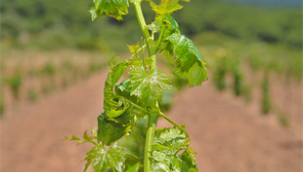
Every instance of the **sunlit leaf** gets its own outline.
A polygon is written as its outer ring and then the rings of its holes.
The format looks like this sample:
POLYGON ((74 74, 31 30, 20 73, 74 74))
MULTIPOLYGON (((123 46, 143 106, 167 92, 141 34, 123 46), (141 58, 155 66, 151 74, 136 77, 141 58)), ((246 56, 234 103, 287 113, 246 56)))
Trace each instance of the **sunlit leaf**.
POLYGON ((135 95, 141 99, 144 104, 149 105, 155 105, 156 101, 157 101, 161 100, 162 94, 162 90, 163 90, 167 91, 172 90, 172 86, 168 84, 168 79, 163 72, 162 72, 157 69, 153 69, 151 70, 147 73, 144 68, 143 66, 132 66, 131 70, 128 74, 132 75, 131 82, 131 86, 132 90, 131 95, 135 95))
POLYGON ((87 162, 85 166, 84 172, 86 171, 89 166, 91 164, 95 172, 105 172, 109 170, 116 171, 120 171, 122 172, 123 156, 122 152, 125 150, 115 144, 113 144, 107 151, 104 145, 97 145, 94 147, 88 152, 87 151, 87 156, 84 160, 88 161, 87 162))
POLYGON ((175 171, 184 172, 192 171, 198 172, 197 168, 194 155, 197 154, 189 147, 190 141, 182 131, 177 128, 166 128, 162 129, 158 129, 155 134, 152 149, 152 172, 164 171, 175 172, 175 171), (178 153, 182 150, 184 150, 183 154, 178 153))
POLYGON ((194 45, 192 41, 183 35, 176 33, 172 34, 166 38, 167 42, 164 46, 162 50, 167 59, 176 67, 173 71, 176 75, 182 78, 187 77, 189 81, 189 85, 192 86, 197 86, 208 79, 207 68, 206 70, 205 64, 202 60, 201 56, 198 50, 194 45))
POLYGON ((88 136, 87 131, 85 131, 83 137, 84 138, 80 138, 74 135, 73 134, 70 138, 65 136, 64 140, 72 140, 77 141, 77 145, 78 145, 88 142, 92 142, 93 137, 88 136))
POLYGON ((150 30, 156 33, 157 31, 158 33, 161 29, 162 23, 160 20, 155 20, 155 21, 148 25, 146 27, 150 30))
POLYGON ((94 20, 98 17, 104 15, 115 18, 118 20, 123 20, 122 15, 124 15, 128 14, 128 0, 94 0, 95 5, 92 7, 91 8, 89 11, 91 13, 91 17, 93 21, 94 20))
MULTIPOLYGON (((161 0, 160 4, 158 5, 157 5, 153 2, 151 0, 150 4, 152 8, 152 10, 156 12, 156 13, 161 15, 164 14, 170 14, 175 11, 179 10, 183 8, 184 7, 179 4, 179 2, 181 0, 161 0)), ((184 0, 182 1, 187 1, 187 2, 190 0, 184 0)))
POLYGON ((135 44, 137 45, 128 45, 128 47, 131 53, 133 53, 133 54, 138 52, 139 46, 140 48, 139 43, 135 44))

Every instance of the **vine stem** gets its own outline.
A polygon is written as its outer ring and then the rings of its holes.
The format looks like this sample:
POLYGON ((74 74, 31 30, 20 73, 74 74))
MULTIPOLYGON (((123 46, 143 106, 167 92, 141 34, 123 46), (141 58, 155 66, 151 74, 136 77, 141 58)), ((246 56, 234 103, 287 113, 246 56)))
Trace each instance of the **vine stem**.
POLYGON ((189 136, 189 135, 185 129, 177 124, 164 114, 160 111, 159 113, 159 117, 160 115, 162 117, 175 126, 185 133, 188 138, 189 136))
POLYGON ((157 47, 156 45, 157 49, 158 50, 161 43, 162 39, 165 29, 165 25, 163 23, 161 30, 160 35, 157 42, 157 47))
MULTIPOLYGON (((151 70, 156 69, 156 50, 153 44, 149 43, 154 41, 153 40, 146 26, 145 18, 144 18, 141 6, 141 0, 130 0, 131 4, 133 4, 140 27, 143 34, 144 39, 146 40, 147 48, 149 56, 153 61, 152 65, 151 66, 151 70)), ((144 151, 144 172, 150 172, 151 170, 151 147, 152 145, 155 132, 155 129, 159 114, 160 113, 154 111, 149 113, 148 126, 146 136, 144 151)))
MULTIPOLYGON (((189 136, 189 135, 185 129, 179 125, 177 124, 163 113, 160 111, 160 108, 158 113, 159 115, 159 116, 163 117, 163 118, 172 124, 176 127, 180 129, 182 131, 187 135, 188 138, 189 136)), ((132 102, 131 103, 132 105, 137 108, 141 110, 146 113, 148 113, 145 109, 138 105, 132 102)))
POLYGON ((151 56, 154 54, 151 51, 151 45, 149 44, 149 40, 152 39, 148 30, 146 26, 145 18, 144 18, 141 6, 141 0, 132 0, 130 1, 133 6, 134 6, 138 22, 139 22, 140 28, 142 32, 143 36, 146 40, 148 52, 149 52, 149 56, 151 56))
POLYGON ((149 115, 148 124, 148 128, 146 133, 146 137, 144 151, 144 172, 150 172, 151 170, 151 147, 153 142, 155 131, 156 125, 158 118, 158 112, 150 112, 149 115))

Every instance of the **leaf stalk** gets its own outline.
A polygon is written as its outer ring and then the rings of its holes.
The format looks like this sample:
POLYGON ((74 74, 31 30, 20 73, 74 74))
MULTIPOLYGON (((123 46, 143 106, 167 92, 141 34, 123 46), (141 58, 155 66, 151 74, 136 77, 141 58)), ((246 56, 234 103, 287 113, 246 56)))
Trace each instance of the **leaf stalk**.
POLYGON ((159 112, 150 112, 148 122, 148 127, 146 135, 145 145, 144 152, 144 172, 150 172, 151 170, 151 147, 153 142, 155 131, 155 129, 159 114, 157 113, 159 112))
POLYGON ((185 133, 188 138, 189 136, 189 135, 185 129, 177 124, 164 114, 160 111, 159 114, 159 116, 163 117, 165 119, 179 129, 185 133))
POLYGON ((138 22, 139 22, 140 28, 142 32, 144 39, 146 39, 147 46, 149 54, 149 56, 152 56, 153 55, 151 51, 151 44, 150 46, 149 41, 151 38, 150 34, 146 26, 145 18, 144 17, 141 6, 141 0, 135 0, 131 1, 132 2, 130 3, 134 6, 138 22))

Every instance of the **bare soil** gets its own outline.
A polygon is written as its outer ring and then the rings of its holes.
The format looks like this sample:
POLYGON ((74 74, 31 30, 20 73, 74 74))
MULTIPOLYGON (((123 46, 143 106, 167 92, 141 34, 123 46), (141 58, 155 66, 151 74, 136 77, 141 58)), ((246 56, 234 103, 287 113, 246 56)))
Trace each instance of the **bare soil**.
MULTIPOLYGON (((235 97, 229 92, 220 93, 213 88, 209 81, 200 87, 192 88, 186 88, 175 97, 176 101, 168 115, 179 124, 185 123, 192 140, 192 147, 198 153, 196 157, 200 172, 302 172, 302 128, 295 124, 296 130, 292 126, 287 129, 281 127, 273 115, 261 116, 260 110, 256 104, 245 104, 243 100, 235 97)), ((85 162, 79 162, 85 157, 85 153, 90 149, 91 145, 85 144, 77 147, 75 142, 61 140, 66 136, 76 135, 81 136, 85 130, 91 130, 97 123, 96 117, 102 112, 103 96, 103 87, 108 72, 104 71, 91 77, 85 81, 69 88, 65 91, 59 92, 41 100, 37 103, 29 103, 1 120, 1 172, 79 172, 83 171, 85 162)), ((294 111, 300 116, 291 120, 302 120, 301 98, 294 111)), ((161 118, 158 123, 158 127, 172 126, 161 118)))

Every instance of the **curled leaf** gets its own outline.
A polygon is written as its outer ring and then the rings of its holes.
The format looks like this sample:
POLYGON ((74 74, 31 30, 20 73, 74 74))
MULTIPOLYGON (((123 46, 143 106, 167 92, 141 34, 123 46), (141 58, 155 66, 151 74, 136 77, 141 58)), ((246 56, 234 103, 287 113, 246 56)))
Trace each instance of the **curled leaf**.
POLYGON ((176 33, 174 33, 167 37, 168 44, 167 42, 166 47, 163 48, 163 50, 165 55, 170 56, 171 62, 176 68, 173 71, 173 73, 182 78, 187 77, 189 81, 189 84, 191 87, 201 85, 201 83, 207 80, 208 78, 207 70, 204 63, 198 50, 194 45, 192 41, 183 35, 176 33))

